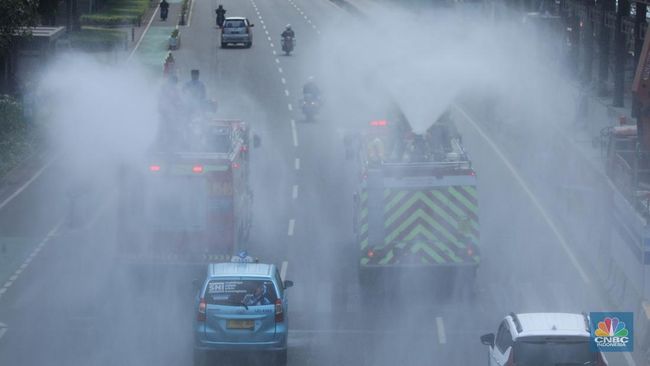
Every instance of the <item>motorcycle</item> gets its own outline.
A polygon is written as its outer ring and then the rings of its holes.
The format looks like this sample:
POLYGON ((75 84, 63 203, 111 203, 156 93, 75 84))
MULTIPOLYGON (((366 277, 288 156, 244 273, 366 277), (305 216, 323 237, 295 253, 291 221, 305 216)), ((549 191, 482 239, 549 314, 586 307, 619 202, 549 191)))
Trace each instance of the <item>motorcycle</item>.
POLYGON ((302 111, 305 116, 306 120, 309 121, 313 120, 318 113, 320 109, 321 102, 319 97, 315 95, 311 94, 304 94, 302 104, 302 111))
POLYGON ((166 20, 168 16, 168 8, 164 7, 161 7, 160 12, 160 14, 161 20, 166 21, 166 20))
POLYGON ((218 28, 222 28, 225 20, 225 15, 219 14, 218 14, 216 18, 216 23, 218 28))
POLYGON ((289 36, 286 36, 282 38, 282 50, 286 53, 284 54, 288 56, 293 51, 294 47, 294 38, 289 36))

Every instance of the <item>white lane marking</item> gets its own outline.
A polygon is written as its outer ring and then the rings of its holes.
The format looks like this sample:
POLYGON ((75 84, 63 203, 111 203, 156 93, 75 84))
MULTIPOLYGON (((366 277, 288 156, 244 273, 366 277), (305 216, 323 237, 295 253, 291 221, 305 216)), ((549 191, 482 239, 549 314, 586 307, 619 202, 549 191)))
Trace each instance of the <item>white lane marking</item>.
POLYGON ((278 65, 280 62, 281 61, 277 58, 275 58, 275 61, 278 65))
POLYGON ((289 111, 292 111, 293 109, 293 107, 291 103, 289 103, 288 106, 289 111))
POLYGON ((5 335, 8 329, 8 326, 5 324, 1 322, 0 323, 0 339, 5 335))
POLYGON ((304 19, 306 19, 307 21, 308 18, 305 14, 304 19))
POLYGON ((560 244, 569 259, 578 272, 585 283, 589 284, 590 280, 586 273, 571 250, 566 240, 560 231, 535 195, 532 192, 524 180, 519 174, 511 163, 504 154, 493 141, 489 138, 478 124, 463 110, 459 106, 454 106, 466 119, 479 134, 488 144, 497 155, 504 163, 515 179, 522 188, 551 230, 560 244))
POLYGON ((284 280, 286 279, 286 275, 288 266, 288 261, 283 261, 281 265, 280 275, 282 280, 284 280))
POLYGON ((188 20, 186 26, 189 27, 191 26, 191 23, 193 11, 194 5, 197 0, 191 0, 190 12, 188 18, 188 20))
POLYGON ((293 236, 294 232, 295 224, 295 219, 291 219, 289 220, 288 231, 288 236, 293 236))
POLYGON ((11 278, 5 283, 0 291, 0 295, 4 294, 7 290, 7 288, 11 287, 14 282, 22 272, 31 262, 43 246, 47 242, 56 235, 56 233, 63 224, 65 219, 61 219, 46 235, 37 246, 24 261, 19 268, 11 278))
POLYGON ((286 82, 285 78, 281 78, 281 80, 282 84, 286 84, 286 82))
POLYGON ((292 197, 294 200, 297 199, 298 195, 298 185, 293 185, 292 193, 292 197))
POLYGON ((272 50, 273 55, 277 55, 276 51, 274 50, 272 50))
MULTIPOLYGON (((144 30, 135 46, 127 58, 127 61, 129 61, 135 53, 140 45, 144 37, 148 31, 160 7, 156 7, 145 29, 144 30)), ((2 207, 0 204, 0 208, 2 207)))
POLYGON ((260 19, 261 24, 264 24, 264 21, 260 19))
POLYGON ((623 353, 623 355, 626 360, 628 365, 632 366, 636 366, 636 363, 632 357, 629 352, 627 352, 623 353))
MULTIPOLYGON (((265 30, 266 35, 270 35, 269 34, 268 30, 265 30)), ((269 38, 269 40, 270 40, 270 39, 269 38)))
POLYGON ((322 33, 318 30, 316 30, 317 34, 319 35, 322 33))
POLYGON ((440 344, 446 344, 446 335, 445 331, 444 324, 442 317, 436 317, 437 332, 438 338, 440 344))
POLYGON ((270 45, 273 49, 274 47, 274 43, 270 43, 270 45))
POLYGON ((307 20, 308 24, 312 24, 312 21, 309 19, 307 20))
POLYGON ((0 210, 10 202, 22 192, 38 178, 52 163, 57 157, 53 157, 42 167, 26 182, 12 194, 3 201, 0 205, 0 210))
POLYGON ((289 96, 289 91, 285 89, 284 92, 287 97, 289 96))
POLYGON ((268 41, 271 41, 272 40, 270 36, 267 37, 268 41))
POLYGON ((294 147, 298 147, 298 143, 297 130, 295 122, 295 120, 291 120, 291 125, 292 135, 294 147))
POLYGON ((300 160, 299 158, 295 158, 295 162, 294 164, 295 170, 299 170, 300 168, 300 160))
POLYGON ((280 67, 278 67, 278 71, 279 73, 283 73, 283 69, 280 67))

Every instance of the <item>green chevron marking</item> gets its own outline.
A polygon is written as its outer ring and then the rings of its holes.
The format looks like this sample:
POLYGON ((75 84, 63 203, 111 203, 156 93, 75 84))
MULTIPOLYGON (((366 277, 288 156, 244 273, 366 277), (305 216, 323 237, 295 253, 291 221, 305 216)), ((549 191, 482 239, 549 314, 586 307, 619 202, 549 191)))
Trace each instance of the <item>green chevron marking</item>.
POLYGON ((440 256, 437 252, 427 245, 421 242, 418 242, 412 246, 410 250, 412 254, 416 254, 421 250, 428 254, 436 262, 439 264, 445 263, 446 262, 444 258, 440 256))
POLYGON ((461 202, 472 212, 476 214, 478 214, 478 210, 476 206, 475 206, 470 202, 460 193, 452 186, 448 188, 448 190, 450 194, 452 194, 455 198, 461 202))
POLYGON ((368 210, 367 207, 365 207, 361 210, 360 215, 360 219, 364 219, 367 215, 368 214, 368 210))
POLYGON ((366 238, 360 242, 360 244, 362 251, 368 246, 368 238, 366 238))
POLYGON ((402 205, 401 205, 399 209, 394 212, 385 222, 385 227, 390 227, 394 221, 402 216, 411 206, 424 197, 427 197, 423 193, 419 192, 415 192, 409 200, 402 205))
POLYGON ((391 202, 386 203, 384 209, 384 214, 388 213, 394 206, 402 200, 404 196, 408 194, 408 191, 400 191, 389 201, 391 202))

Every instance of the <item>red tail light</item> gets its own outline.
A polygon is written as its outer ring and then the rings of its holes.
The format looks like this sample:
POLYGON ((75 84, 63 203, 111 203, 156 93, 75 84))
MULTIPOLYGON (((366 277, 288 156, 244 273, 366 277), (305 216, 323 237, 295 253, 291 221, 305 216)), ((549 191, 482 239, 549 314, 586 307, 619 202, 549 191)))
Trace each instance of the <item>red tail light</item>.
POLYGON ((192 172, 197 173, 201 173, 205 170, 204 169, 202 165, 196 165, 192 167, 192 172))
POLYGON ((283 312, 282 300, 281 299, 277 299, 275 303, 275 322, 283 322, 284 319, 283 312))
POLYGON ((206 321, 206 309, 207 305, 205 299, 201 297, 200 301, 197 316, 197 321, 202 322, 206 321))
POLYGON ((387 125, 387 121, 385 120, 375 120, 370 122, 370 126, 378 127, 382 126, 386 126, 387 125))
POLYGON ((232 164, 232 168, 234 169, 238 169, 240 166, 240 164, 236 162, 233 162, 232 164))
POLYGON ((466 250, 467 256, 471 257, 472 256, 474 255, 474 249, 470 246, 468 246, 466 250))
POLYGON ((242 145, 241 148, 241 152, 245 152, 248 151, 248 146, 246 145, 242 145))
POLYGON ((161 170, 161 167, 158 165, 151 165, 149 168, 149 170, 153 172, 157 172, 161 170))
POLYGON ((373 250, 371 249, 369 249, 367 253, 367 254, 369 258, 373 258, 375 254, 373 250))

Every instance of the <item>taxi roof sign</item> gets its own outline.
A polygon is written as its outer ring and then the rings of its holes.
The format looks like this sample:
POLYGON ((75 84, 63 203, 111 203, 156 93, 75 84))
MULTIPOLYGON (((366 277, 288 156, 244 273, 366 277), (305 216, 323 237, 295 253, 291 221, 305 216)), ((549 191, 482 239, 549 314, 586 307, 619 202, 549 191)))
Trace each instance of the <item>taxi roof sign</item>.
POLYGON ((235 255, 234 254, 231 258, 231 262, 234 263, 257 263, 258 259, 253 257, 249 255, 248 254, 246 250, 244 250, 235 255))

